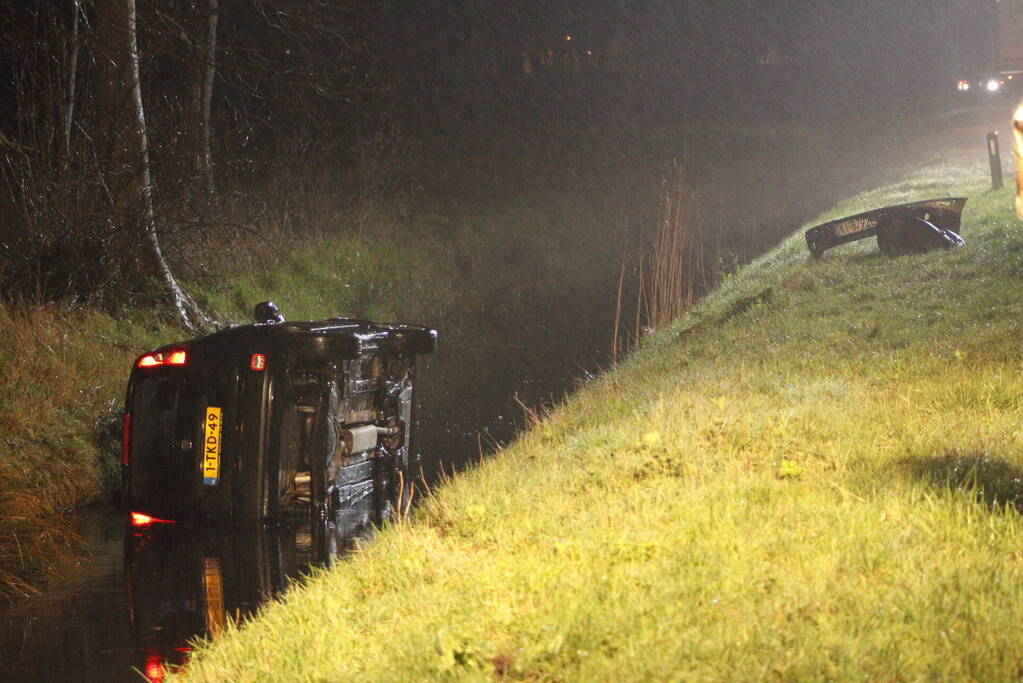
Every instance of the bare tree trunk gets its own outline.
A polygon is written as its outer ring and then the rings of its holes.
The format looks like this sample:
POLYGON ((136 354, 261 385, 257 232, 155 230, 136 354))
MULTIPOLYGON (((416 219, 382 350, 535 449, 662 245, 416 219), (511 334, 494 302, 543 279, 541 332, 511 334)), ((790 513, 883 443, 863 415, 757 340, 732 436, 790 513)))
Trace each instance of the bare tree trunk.
POLYGON ((105 144, 105 179, 113 204, 112 218, 116 228, 113 250, 115 258, 129 259, 136 257, 128 266, 136 277, 155 276, 163 281, 185 326, 191 330, 212 322, 179 286, 162 254, 157 233, 153 207, 146 127, 141 92, 137 43, 135 0, 96 0, 97 34, 97 55, 99 78, 97 101, 101 139, 105 144))
POLYGON ((71 133, 74 116, 74 107, 76 91, 78 57, 80 48, 79 26, 81 13, 80 0, 72 0, 72 10, 73 14, 70 39, 68 49, 68 56, 66 61, 68 70, 67 77, 62 127, 63 131, 63 150, 66 160, 70 158, 71 152, 71 133))
POLYGON ((132 66, 134 38, 134 0, 96 0, 96 52, 98 81, 96 96, 98 137, 104 182, 112 208, 110 219, 113 229, 112 254, 122 268, 137 277, 156 276, 160 269, 153 254, 140 249, 144 232, 142 201, 142 189, 145 185, 148 156, 142 126, 136 117, 133 93, 135 86, 132 66))
POLYGON ((211 142, 212 138, 211 117, 211 107, 214 83, 216 72, 216 54, 218 11, 218 0, 207 0, 207 32, 204 44, 202 64, 202 86, 199 116, 199 121, 201 136, 201 147, 197 165, 205 183, 207 191, 211 195, 215 192, 212 162, 211 142))

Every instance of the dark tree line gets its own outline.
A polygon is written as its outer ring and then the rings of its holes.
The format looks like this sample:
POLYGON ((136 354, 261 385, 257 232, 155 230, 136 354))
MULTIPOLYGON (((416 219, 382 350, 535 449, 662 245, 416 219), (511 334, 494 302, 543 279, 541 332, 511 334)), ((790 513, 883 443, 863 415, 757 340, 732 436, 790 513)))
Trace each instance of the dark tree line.
POLYGON ((589 107, 605 120, 637 120, 637 114, 657 113, 645 119, 659 124, 686 116, 757 115, 772 106, 788 117, 808 115, 821 119, 854 116, 910 101, 932 107, 963 67, 984 68, 991 55, 984 34, 989 31, 994 0, 732 0, 723 3, 697 0, 565 0, 555 3, 538 0, 453 0, 445 3, 409 3, 405 45, 414 43, 418 56, 410 71, 418 96, 453 110, 470 98, 482 101, 477 110, 492 114, 525 99, 527 108, 578 112, 589 107))
POLYGON ((331 158, 343 163, 358 134, 377 122, 387 100, 386 80, 377 72, 368 38, 381 7, 355 0, 60 0, 36 3, 0 0, 0 286, 5 296, 94 298, 145 289, 150 278, 162 282, 188 325, 202 324, 202 314, 175 282, 161 237, 181 226, 215 222, 221 196, 242 188, 257 174, 271 175, 279 164, 331 158))
MULTIPOLYGON (((720 2, 657 0, 543 0, 421 2, 401 0, 0 0, 0 293, 39 297, 92 297, 143 290, 151 277, 176 293, 164 256, 181 271, 180 239, 224 218, 224 201, 251 187, 254 178, 277 178, 283 203, 303 201, 302 179, 327 176, 348 191, 370 193, 378 181, 349 172, 358 163, 371 166, 358 141, 389 139, 382 133, 399 119, 417 136, 452 150, 472 135, 493 149, 512 149, 549 127, 555 140, 564 129, 616 130, 727 118, 850 121, 892 110, 903 115, 931 107, 982 38, 993 4, 988 0, 779 0, 720 2)), ((190 307, 182 292, 178 302, 187 312, 190 307)))

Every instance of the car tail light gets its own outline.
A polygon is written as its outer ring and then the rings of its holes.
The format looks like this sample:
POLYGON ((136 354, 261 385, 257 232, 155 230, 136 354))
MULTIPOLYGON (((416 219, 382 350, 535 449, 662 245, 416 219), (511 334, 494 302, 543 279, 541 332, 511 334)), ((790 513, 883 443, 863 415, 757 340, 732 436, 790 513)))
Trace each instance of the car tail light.
POLYGON ((130 521, 132 525, 136 527, 147 526, 156 523, 174 523, 173 520, 168 520, 156 518, 146 514, 137 512, 130 512, 130 521))
POLYGON ((173 350, 150 353, 143 356, 137 361, 137 367, 142 368, 147 368, 171 365, 174 366, 182 366, 187 365, 188 359, 187 351, 183 349, 175 349, 173 350))
POLYGON ((127 466, 129 463, 130 437, 131 414, 127 412, 123 414, 122 431, 121 458, 121 462, 122 466, 127 466))

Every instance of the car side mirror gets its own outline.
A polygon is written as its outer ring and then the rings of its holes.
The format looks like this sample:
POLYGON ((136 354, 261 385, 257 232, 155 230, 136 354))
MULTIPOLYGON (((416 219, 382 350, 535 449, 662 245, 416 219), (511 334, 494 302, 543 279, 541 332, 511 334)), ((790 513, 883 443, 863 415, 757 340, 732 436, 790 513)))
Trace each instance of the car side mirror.
POLYGON ((256 305, 254 311, 255 322, 260 323, 278 324, 284 322, 284 318, 275 303, 271 301, 265 301, 256 305))

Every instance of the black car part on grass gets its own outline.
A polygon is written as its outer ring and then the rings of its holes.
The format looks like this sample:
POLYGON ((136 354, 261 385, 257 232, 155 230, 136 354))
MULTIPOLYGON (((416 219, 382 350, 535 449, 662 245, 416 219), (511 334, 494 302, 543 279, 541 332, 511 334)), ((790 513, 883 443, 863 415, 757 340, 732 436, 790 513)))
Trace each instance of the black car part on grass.
POLYGON ((138 357, 132 369, 126 394, 122 456, 123 495, 131 511, 162 521, 201 516, 244 523, 276 518, 294 502, 309 501, 315 511, 371 494, 374 485, 393 488, 399 472, 408 481, 416 356, 434 351, 437 331, 421 326, 383 324, 342 318, 311 322, 286 322, 270 303, 258 305, 256 324, 231 327, 205 337, 163 347, 138 357))
POLYGON ((818 258, 829 248, 850 242, 876 236, 880 250, 889 255, 924 252, 933 249, 961 246, 965 243, 959 234, 962 212, 967 198, 944 198, 927 200, 885 207, 829 222, 809 229, 805 234, 807 245, 812 255, 818 258))

